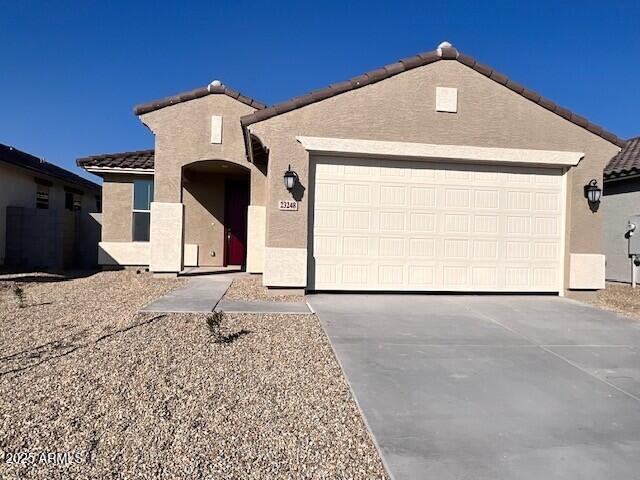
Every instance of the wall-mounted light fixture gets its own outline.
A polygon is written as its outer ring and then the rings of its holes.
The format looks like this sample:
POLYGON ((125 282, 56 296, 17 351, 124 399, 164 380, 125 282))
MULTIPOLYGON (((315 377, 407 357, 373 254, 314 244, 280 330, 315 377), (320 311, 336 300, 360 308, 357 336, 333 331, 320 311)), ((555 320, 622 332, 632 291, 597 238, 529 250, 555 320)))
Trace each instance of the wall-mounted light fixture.
POLYGON ((592 179, 584 188, 585 195, 590 205, 597 205, 600 201, 602 193, 602 189, 598 187, 596 179, 592 179))
POLYGON ((296 181, 298 177, 297 173, 291 169, 291 165, 289 165, 288 170, 285 172, 284 177, 284 182, 285 186, 289 191, 292 190, 295 185, 296 181))

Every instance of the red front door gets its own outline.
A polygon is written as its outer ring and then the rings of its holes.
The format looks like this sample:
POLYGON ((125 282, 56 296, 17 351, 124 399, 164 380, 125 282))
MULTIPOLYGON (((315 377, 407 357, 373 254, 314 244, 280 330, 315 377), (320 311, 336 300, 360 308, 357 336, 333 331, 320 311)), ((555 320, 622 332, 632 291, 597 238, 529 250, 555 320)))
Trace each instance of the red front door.
POLYGON ((249 200, 249 195, 248 182, 244 181, 227 181, 225 185, 225 214, 224 218, 225 228, 225 265, 244 265, 246 252, 247 212, 249 200))

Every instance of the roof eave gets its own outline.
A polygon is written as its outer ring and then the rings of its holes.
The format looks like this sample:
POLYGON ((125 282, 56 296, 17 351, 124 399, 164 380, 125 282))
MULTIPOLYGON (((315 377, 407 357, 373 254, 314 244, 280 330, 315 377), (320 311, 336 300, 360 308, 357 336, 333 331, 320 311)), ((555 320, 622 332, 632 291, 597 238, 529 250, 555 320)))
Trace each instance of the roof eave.
POLYGON ((154 175, 156 169, 138 168, 129 168, 107 167, 87 166, 82 168, 88 172, 93 173, 100 176, 107 174, 127 174, 150 175, 154 175))
POLYGON ((66 177, 50 172, 43 171, 21 163, 4 159, 0 159, 0 161, 8 164, 37 174, 42 177, 47 177, 55 179, 62 183, 101 191, 102 187, 88 179, 80 178, 83 180, 77 180, 66 177))

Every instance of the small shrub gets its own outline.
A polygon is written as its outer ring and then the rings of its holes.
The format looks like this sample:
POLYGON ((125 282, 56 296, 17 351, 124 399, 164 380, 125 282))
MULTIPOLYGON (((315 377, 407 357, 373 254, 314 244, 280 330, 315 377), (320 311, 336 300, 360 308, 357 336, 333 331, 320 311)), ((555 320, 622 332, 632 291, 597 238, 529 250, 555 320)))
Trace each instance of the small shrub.
POLYGON ((224 312, 217 311, 207 315, 206 320, 207 326, 216 343, 221 344, 230 344, 241 337, 252 332, 245 329, 229 334, 223 334, 223 324, 225 320, 224 312))
POLYGON ((208 328, 216 343, 226 343, 226 338, 222 332, 222 327, 224 319, 224 312, 217 311, 207 316, 206 321, 208 328))
POLYGON ((13 286, 13 293, 17 299, 19 308, 23 308, 26 306, 25 303, 26 298, 25 294, 24 289, 17 284, 13 286))

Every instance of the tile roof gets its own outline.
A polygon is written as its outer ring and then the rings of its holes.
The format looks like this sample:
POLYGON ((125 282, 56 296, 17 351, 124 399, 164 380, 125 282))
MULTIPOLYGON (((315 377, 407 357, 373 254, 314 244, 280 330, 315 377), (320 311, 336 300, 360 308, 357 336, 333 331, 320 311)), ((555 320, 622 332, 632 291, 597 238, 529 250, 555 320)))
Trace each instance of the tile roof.
POLYGON ((136 105, 133 112, 137 115, 141 115, 170 106, 206 96, 212 94, 224 94, 243 103, 259 110, 266 108, 266 104, 263 103, 246 96, 221 84, 217 84, 213 81, 210 85, 172 96, 164 98, 147 103, 136 105))
POLYGON ((65 183, 85 188, 90 190, 97 191, 101 191, 101 186, 65 169, 11 146, 0 144, 0 161, 2 161, 32 171, 37 174, 54 178, 62 181, 65 183))
POLYGON ((610 160, 604 171, 604 179, 613 179, 627 176, 640 174, 640 137, 634 137, 636 138, 629 139, 623 149, 610 160))
POLYGON ((409 70, 443 60, 455 60, 487 77, 575 124, 619 146, 624 146, 625 141, 584 118, 566 109, 513 81, 489 66, 481 64, 471 57, 460 52, 450 45, 443 43, 437 50, 423 53, 413 56, 353 78, 312 92, 269 107, 241 117, 241 122, 244 127, 267 119, 323 100, 328 98, 378 82, 409 70))
POLYGON ((98 167, 109 168, 136 169, 154 169, 154 149, 145 150, 126 152, 106 154, 84 157, 76 160, 77 165, 84 168, 98 167))

